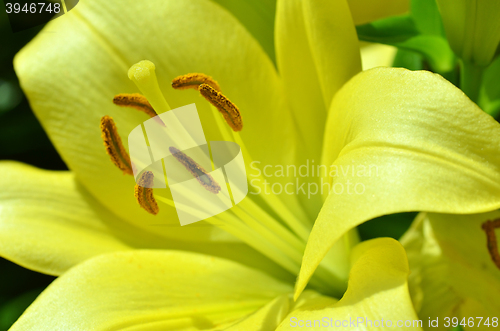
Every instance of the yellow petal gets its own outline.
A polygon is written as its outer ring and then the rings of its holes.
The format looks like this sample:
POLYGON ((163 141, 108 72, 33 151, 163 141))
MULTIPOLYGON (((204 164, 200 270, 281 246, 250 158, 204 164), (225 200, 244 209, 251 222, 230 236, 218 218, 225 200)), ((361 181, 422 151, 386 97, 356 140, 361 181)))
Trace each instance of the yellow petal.
MULTIPOLYGON (((283 162, 283 157, 293 155, 293 140, 290 115, 286 110, 281 84, 272 63, 260 46, 234 17, 218 5, 209 0, 158 0, 141 3, 134 1, 129 2, 89 0, 81 3, 67 14, 51 22, 15 59, 16 72, 35 112, 61 156, 85 187, 113 212, 136 226, 165 236, 190 241, 215 239, 223 235, 206 224, 180 227, 175 210, 167 205, 161 205, 159 216, 146 214, 135 202, 133 194, 134 180, 121 174, 110 161, 104 150, 99 131, 99 119, 106 114, 112 116, 124 141, 133 128, 148 118, 145 114, 112 105, 113 96, 119 93, 136 93, 137 89, 127 76, 128 67, 141 60, 148 59, 155 63, 160 86, 170 105, 174 108, 195 102, 200 113, 207 140, 222 140, 207 102, 195 91, 176 91, 169 86, 173 77, 192 72, 201 72, 216 78, 227 97, 236 104, 242 112, 245 128, 241 134, 254 159, 265 160, 270 164, 291 164, 289 160, 283 162)), ((157 194, 169 196, 169 190, 155 190, 157 194)), ((225 236, 223 240, 236 240, 225 236)))
MULTIPOLYGON (((361 70, 361 63, 358 40, 346 0, 322 0, 318 1, 286 0, 278 0, 277 5, 275 38, 278 69, 282 78, 289 106, 297 123, 296 134, 298 138, 297 154, 295 164, 304 165, 308 162, 319 161, 327 112, 332 98, 339 88, 353 76, 361 70)), ((298 197, 306 208, 310 219, 314 219, 322 203, 321 196, 317 194, 307 197, 301 193, 298 197)), ((296 180, 306 186, 317 185, 317 177, 307 177, 296 180)))
POLYGON ((361 70, 361 64, 358 43, 356 33, 349 11, 346 0, 323 0, 319 1, 279 0, 277 4, 276 29, 275 33, 277 62, 280 74, 283 79, 286 93, 293 113, 299 124, 298 129, 305 148, 301 151, 304 161, 308 156, 315 158, 319 155, 321 143, 323 138, 322 134, 329 105, 334 94, 344 83, 361 70))
POLYGON ((491 62, 500 43, 500 2, 488 0, 437 0, 443 21, 447 37, 451 47, 455 53, 465 61, 481 66, 486 66, 491 62))
POLYGON ((380 44, 376 44, 361 42, 361 55, 363 67, 363 70, 366 70, 382 66, 386 67, 390 67, 393 63, 397 52, 397 48, 393 46, 386 45, 380 44))
POLYGON ((10 330, 112 330, 122 329, 133 330, 182 330, 221 329, 264 306, 275 298, 291 291, 291 287, 261 273, 233 262, 204 255, 171 251, 150 251, 149 250, 109 254, 93 259, 72 269, 52 283, 27 310, 10 330))
POLYGON ((278 297, 261 308, 249 316, 244 317, 234 325, 224 330, 229 331, 245 331, 274 330, 281 322, 289 312, 290 304, 290 294, 285 294, 278 297))
MULTIPOLYGON (((486 234, 481 227, 482 223, 500 218, 500 212, 496 211, 491 213, 468 215, 453 215, 428 213, 423 213, 419 215, 410 229, 401 240, 407 252, 410 265, 412 272, 409 279, 410 291, 420 317, 424 320, 439 318, 441 327, 435 330, 448 330, 444 327, 445 317, 457 317, 459 321, 473 317, 476 329, 479 320, 474 317, 483 316, 483 322, 487 318, 497 317, 500 310, 500 272, 493 262, 487 248, 486 234)), ((479 327, 487 327, 482 323, 479 327)))
POLYGON ((3 257, 30 269, 48 274, 59 275, 71 267, 95 255, 132 248, 123 241, 119 240, 116 231, 108 225, 116 224, 116 217, 108 213, 100 213, 96 210, 99 206, 79 188, 72 173, 66 171, 56 172, 39 170, 26 165, 12 162, 1 162, 0 169, 3 177, 0 183, 0 253, 3 257))
POLYGON ((311 300, 309 304, 297 308, 288 315, 277 330, 294 330, 298 327, 316 326, 315 329, 338 330, 373 330, 398 328, 398 324, 406 330, 421 330, 422 322, 418 320, 409 295, 407 281, 409 270, 407 259, 404 249, 396 240, 388 238, 379 238, 364 242, 355 247, 351 255, 352 267, 349 278, 348 289, 340 301, 323 304, 318 304, 318 299, 311 300), (407 321, 408 325, 401 324, 407 321))
POLYGON ((425 71, 413 72, 405 69, 379 68, 363 72, 350 81, 334 98, 328 122, 324 150, 324 164, 331 165, 329 173, 333 182, 332 189, 316 221, 307 244, 297 285, 298 293, 302 290, 318 264, 335 242, 348 230, 368 220, 382 215, 411 211, 426 211, 457 214, 486 212, 500 208, 500 124, 480 109, 457 88, 438 75, 425 71))
POLYGON ((357 25, 365 24, 376 20, 391 16, 404 14, 409 11, 410 4, 410 0, 348 0, 348 2, 354 22, 357 25))
POLYGON ((195 243, 172 239, 168 240, 137 228, 125 222, 108 211, 87 192, 75 179, 72 173, 40 170, 23 164, 11 162, 0 162, 0 169, 4 177, 0 183, 0 255, 24 267, 47 274, 59 275, 75 265, 95 256, 115 251, 143 248, 172 249, 200 252, 226 258, 262 270, 280 279, 292 281, 294 276, 285 271, 263 255, 242 243, 195 243))
POLYGON ((338 302, 338 300, 318 293, 310 290, 307 290, 294 302, 290 294, 285 294, 272 301, 249 316, 244 317, 234 325, 224 330, 231 331, 251 331, 276 330, 276 328, 285 321, 290 312, 299 310, 308 310, 326 307, 338 302))

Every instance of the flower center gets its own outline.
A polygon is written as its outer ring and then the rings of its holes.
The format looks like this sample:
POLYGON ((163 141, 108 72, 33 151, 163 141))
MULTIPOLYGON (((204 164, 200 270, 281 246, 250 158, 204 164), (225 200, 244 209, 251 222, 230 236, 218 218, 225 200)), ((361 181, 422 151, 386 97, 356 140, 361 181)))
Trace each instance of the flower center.
MULTIPOLYGON (((239 238, 293 274, 298 275, 306 242, 311 228, 304 220, 305 216, 293 214, 277 195, 262 195, 257 203, 249 195, 230 209, 205 220, 219 227, 239 238), (270 214, 266 208, 271 209, 276 216, 270 214), (262 207, 262 201, 267 204, 267 208, 262 207)), ((192 73, 175 78, 172 82, 172 87, 177 90, 196 89, 209 103, 219 130, 226 141, 234 141, 239 145, 247 163, 252 163, 251 156, 239 134, 243 127, 242 117, 239 108, 222 93, 219 84, 212 78, 202 73, 192 73)), ((113 101, 118 106, 133 108, 144 112, 152 117, 171 110, 160 89, 156 77, 154 64, 148 61, 142 61, 129 68, 128 75, 143 94, 118 94, 113 101)), ((183 208, 194 215, 197 211, 192 208, 175 203, 171 198, 153 194, 153 172, 147 171, 142 173, 134 189, 136 200, 143 209, 156 216, 160 211, 157 201, 178 209, 183 208)), ((116 131, 116 126, 108 115, 102 118, 108 125, 102 126, 104 143, 112 161, 126 174, 133 174, 133 165, 116 131)), ((176 160, 207 190, 220 197, 221 186, 214 179, 200 164, 172 145, 169 149, 176 160)), ((311 281, 311 285, 325 293, 332 293, 332 284, 337 283, 337 290, 344 287, 344 280, 330 269, 321 264, 311 281)), ((174 141, 192 141, 192 137, 185 133, 166 130, 166 134, 174 141)), ((209 208, 213 203, 200 196, 200 205, 209 208)), ((185 191, 185 195, 190 197, 192 193, 185 191)))

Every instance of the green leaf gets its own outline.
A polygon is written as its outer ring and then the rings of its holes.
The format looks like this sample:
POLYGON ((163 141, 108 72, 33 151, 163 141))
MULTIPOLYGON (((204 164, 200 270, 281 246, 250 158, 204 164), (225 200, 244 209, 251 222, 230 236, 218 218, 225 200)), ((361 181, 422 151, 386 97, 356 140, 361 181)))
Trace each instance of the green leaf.
POLYGON ((423 57, 419 54, 415 52, 411 51, 407 51, 400 48, 397 53, 392 66, 395 67, 400 67, 405 68, 411 70, 420 70, 424 69, 423 57))
POLYGON ((438 36, 426 35, 420 35, 410 39, 402 43, 393 45, 401 49, 414 51, 420 54, 428 61, 431 68, 434 72, 441 73, 445 73, 453 70, 456 65, 456 59, 454 54, 450 48, 446 39, 438 36))
POLYGON ((411 212, 407 213, 400 213, 381 216, 364 223, 358 226, 359 233, 362 241, 363 241, 379 237, 390 237, 398 240, 406 231, 410 226, 416 216, 417 213, 411 212))
POLYGON ((22 314, 28 307, 45 288, 40 288, 33 290, 29 291, 11 300, 2 306, 0 306, 0 330, 7 330, 22 314))
POLYGON ((0 115, 9 111, 15 108, 21 101, 23 96, 18 84, 11 81, 6 81, 0 78, 0 115))
POLYGON ((437 5, 436 0, 412 0, 411 5, 411 15, 415 23, 419 30, 422 34, 435 35, 441 36, 445 37, 444 27, 442 21, 437 5))
POLYGON ((356 27, 360 40, 371 42, 375 42, 392 45, 396 43, 404 42, 411 38, 419 35, 419 31, 414 21, 410 15, 404 15, 402 16, 396 16, 378 20, 368 24, 362 25, 356 27))
POLYGON ((432 70, 439 73, 445 73, 449 72, 455 68, 456 59, 446 40, 441 36, 421 34, 413 18, 409 15, 393 17, 380 20, 364 25, 357 27, 358 36, 360 40, 385 44, 392 45, 404 50, 416 52, 424 57, 429 64, 432 70))

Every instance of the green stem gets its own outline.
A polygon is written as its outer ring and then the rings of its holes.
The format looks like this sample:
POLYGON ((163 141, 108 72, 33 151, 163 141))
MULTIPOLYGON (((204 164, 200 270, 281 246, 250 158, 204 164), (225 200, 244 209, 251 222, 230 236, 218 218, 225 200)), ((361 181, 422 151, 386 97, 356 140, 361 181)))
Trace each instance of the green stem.
POLYGON ((464 61, 460 61, 461 67, 460 83, 462 91, 473 101, 477 103, 478 102, 484 68, 464 61))

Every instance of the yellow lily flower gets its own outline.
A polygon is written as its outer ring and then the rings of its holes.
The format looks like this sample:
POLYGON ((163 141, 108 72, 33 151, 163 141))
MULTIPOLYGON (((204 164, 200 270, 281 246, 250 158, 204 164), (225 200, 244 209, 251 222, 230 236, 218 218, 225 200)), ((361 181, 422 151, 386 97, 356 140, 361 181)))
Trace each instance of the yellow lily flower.
MULTIPOLYGON (((115 168, 104 153, 98 123, 105 114, 113 117, 122 136, 147 118, 145 114, 119 109, 110 103, 114 94, 138 92, 124 74, 132 64, 147 58, 156 64, 159 87, 168 86, 173 78, 190 72, 207 73, 219 82, 223 92, 240 108, 246 127, 239 135, 229 132, 236 141, 244 144, 247 155, 271 165, 304 165, 306 160, 319 160, 323 149, 323 164, 345 167, 355 165, 384 171, 360 178, 359 173, 340 171, 332 184, 361 184, 363 194, 332 193, 327 199, 309 239, 296 292, 296 317, 329 314, 343 318, 350 311, 371 312, 367 317, 415 318, 406 290, 405 254, 393 240, 377 240, 355 246, 349 288, 340 302, 308 292, 300 296, 315 268, 320 267, 311 284, 323 294, 343 293, 348 272, 347 253, 357 240, 346 236, 347 245, 339 241, 325 263, 319 263, 336 241, 358 224, 379 215, 409 210, 422 210, 462 213, 498 209, 499 164, 498 123, 471 103, 458 89, 434 74, 396 69, 375 69, 360 74, 339 90, 360 68, 359 49, 346 1, 279 1, 277 6, 276 47, 278 72, 260 46, 232 15, 213 2, 196 0, 118 4, 111 1, 104 3, 88 0, 53 22, 15 58, 15 66, 31 105, 72 173, 49 175, 11 165, 2 166, 14 177, 3 190, 9 213, 2 213, 0 220, 6 232, 0 252, 8 258, 36 270, 58 275, 94 255, 135 248, 183 248, 235 259, 290 283, 284 284, 235 263, 189 253, 139 251, 102 256, 84 263, 60 278, 13 328, 28 329, 38 323, 53 323, 45 315, 82 329, 96 327, 101 321, 64 313, 65 301, 52 313, 47 303, 55 298, 73 300, 72 312, 90 308, 89 314, 99 314, 100 308, 92 312, 94 297, 113 285, 123 295, 105 296, 102 327, 144 324, 144 328, 175 328, 210 325, 225 326, 263 306, 248 323, 268 323, 263 317, 272 316, 277 326, 286 315, 292 277, 299 272, 302 254, 312 223, 323 201, 319 196, 271 195, 250 196, 225 215, 235 213, 240 223, 227 222, 222 216, 209 219, 235 236, 228 236, 216 228, 204 226, 176 226, 175 209, 163 204, 157 216, 150 215, 136 205, 131 190, 135 182, 115 168), (23 194, 37 202, 32 210, 18 208, 23 194), (68 284, 87 284, 97 274, 104 282, 88 288, 68 284), (177 311, 168 309, 185 293, 186 305, 177 311), (12 219, 26 216, 28 226, 17 228, 12 219), (116 322, 132 311, 141 312, 122 325, 116 322), (194 281, 193 275, 206 275, 209 282, 194 281), (155 307, 165 307, 166 313, 153 314, 155 307), (214 281, 227 287, 227 292, 213 286, 214 281), (234 315, 225 314, 228 305, 236 310, 234 315), (133 305, 121 311, 114 310, 125 303, 133 305), (237 276, 237 280, 220 277, 227 273, 237 276), (260 253, 237 242, 236 236, 260 253), (68 287, 83 290, 71 296, 68 287), (37 211, 44 211, 43 223, 37 216, 37 211), (367 266, 376 278, 366 277, 367 266), (46 183, 32 188, 33 179, 42 183, 46 183), (222 303, 232 293, 237 298, 222 303), (39 195, 52 196, 41 201, 39 195), (251 278, 250 285, 240 279, 251 278)), ((208 140, 225 140, 213 111, 205 101, 197 103, 208 140)), ((195 91, 162 90, 170 106, 177 107, 199 100, 195 91)), ((168 191, 155 189, 155 197, 169 198, 168 191)), ((319 178, 305 178, 305 184, 319 183, 319 178)), ((272 178, 272 183, 287 183, 280 178, 272 178)))
MULTIPOLYGON (((465 329, 476 329, 497 328, 499 324, 500 299, 498 295, 500 288, 500 270, 495 264, 487 248, 487 235, 482 227, 485 222, 500 219, 500 211, 470 215, 451 215, 428 213, 421 213, 401 240, 407 252, 410 265, 412 272, 409 278, 410 290, 412 298, 420 318, 425 321, 431 320, 439 322, 435 330, 447 330, 458 325, 465 325, 465 329)), ((490 249, 494 251, 496 243, 490 249)), ((498 259, 495 263, 500 264, 498 259)))
MULTIPOLYGON (((46 243, 50 255, 28 257, 20 252, 33 250, 34 240, 19 240, 22 249, 6 249, 2 254, 13 261, 38 271, 59 275, 69 267, 91 256, 114 250, 142 247, 167 248, 179 247, 206 252, 207 244, 215 255, 253 261, 267 271, 270 260, 274 261, 274 271, 289 279, 298 273, 302 255, 312 222, 322 201, 319 195, 311 199, 294 195, 261 195, 254 200, 252 194, 233 210, 207 220, 220 226, 226 231, 204 224, 182 227, 178 225, 175 208, 162 204, 158 215, 147 214, 136 204, 133 192, 134 179, 123 176, 110 161, 103 148, 99 122, 104 115, 112 115, 120 134, 130 131, 147 118, 144 114, 112 105, 112 97, 121 93, 137 92, 137 87, 125 76, 129 67, 145 57, 156 63, 159 87, 169 85, 174 77, 191 72, 207 73, 216 78, 223 90, 240 109, 254 109, 242 114, 247 128, 234 138, 247 152, 244 160, 263 160, 270 165, 304 164, 307 157, 319 158, 322 133, 317 131, 326 117, 327 104, 339 87, 360 70, 360 56, 355 31, 345 1, 325 3, 323 7, 299 2, 279 2, 278 7, 278 22, 277 53, 280 72, 289 79, 281 78, 260 46, 231 14, 211 1, 162 2, 128 6, 127 12, 116 13, 115 5, 87 1, 46 27, 15 59, 16 71, 34 110, 48 134, 80 185, 75 185, 70 175, 60 175, 70 197, 86 202, 75 204, 82 209, 93 208, 81 219, 98 218, 99 232, 94 228, 87 230, 101 238, 95 240, 90 236, 78 239, 79 250, 75 245, 75 233, 68 224, 59 227, 61 240, 46 243), (108 218, 122 221, 129 232, 144 232, 143 239, 128 243, 131 235, 123 237, 105 229, 115 222, 108 218), (310 154, 296 153, 299 147, 292 112, 309 122, 299 127, 305 138, 299 142, 309 145, 310 154), (142 22, 170 22, 166 28, 126 24, 125 17, 142 22), (334 38, 329 36, 332 14, 339 18, 334 22, 341 25, 343 33, 334 38), (286 57, 286 52, 301 53, 302 61, 297 67, 294 58, 286 57), (257 250, 248 256, 248 249, 239 250, 242 241, 257 250), (193 22, 186 32, 179 17, 193 22), (300 105, 309 107, 313 113, 305 117, 300 105), (314 33, 311 37, 305 34, 306 28, 314 33), (66 255, 77 250, 86 253, 66 255), (297 90, 301 91, 301 99, 295 96, 297 90), (295 35, 290 33, 292 27, 298 31, 295 35), (315 39, 310 48, 308 38, 315 39), (161 46, 153 40, 163 40, 161 46), (322 75, 315 74, 316 66, 322 75), (154 39, 138 37, 146 35, 154 39)), ((165 90, 166 101, 174 107, 196 102, 208 140, 227 140, 223 129, 219 129, 219 113, 215 118, 207 101, 201 102, 196 92, 165 90)), ((357 239, 352 237, 347 245, 339 244, 339 254, 333 255, 317 285, 340 295, 345 289, 348 271, 347 252, 357 239)), ((49 237, 53 235, 49 228, 39 224, 36 235, 49 237)), ((157 198, 171 199, 169 190, 154 189, 157 198)), ((39 199, 37 206, 55 211, 53 202, 39 199)), ((50 194, 51 186, 47 181, 45 186, 37 186, 41 196, 50 194)), ((14 239, 26 239, 21 232, 14 230, 7 237, 14 239)), ((12 196, 26 192, 6 183, 12 196)), ((18 172, 21 179, 23 170, 11 165, 4 165, 12 173, 18 172)), ((65 208, 64 217, 72 219, 75 209, 65 208)), ((3 221, 10 224, 16 216, 14 211, 3 221)), ((285 179, 271 178, 270 183, 283 183, 285 179)), ((43 177, 33 171, 33 177, 43 177)))

